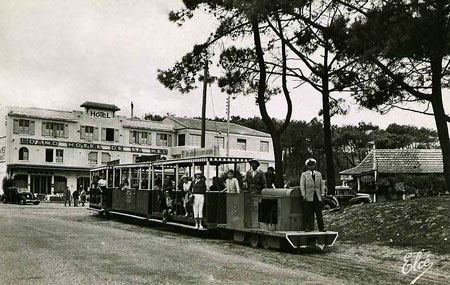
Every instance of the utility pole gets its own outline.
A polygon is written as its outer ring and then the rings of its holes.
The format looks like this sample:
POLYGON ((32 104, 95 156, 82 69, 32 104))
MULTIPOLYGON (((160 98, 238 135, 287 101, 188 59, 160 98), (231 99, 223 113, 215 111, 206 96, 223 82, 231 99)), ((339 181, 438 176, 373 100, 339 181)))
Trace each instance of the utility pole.
POLYGON ((202 112, 201 136, 201 148, 205 148, 205 144, 206 138, 205 139, 206 131, 206 111, 207 95, 208 75, 208 58, 206 54, 205 59, 204 72, 203 91, 202 112))
POLYGON ((230 94, 229 96, 228 94, 226 103, 227 115, 227 143, 226 152, 226 156, 229 157, 230 143, 230 103, 231 105, 230 94))

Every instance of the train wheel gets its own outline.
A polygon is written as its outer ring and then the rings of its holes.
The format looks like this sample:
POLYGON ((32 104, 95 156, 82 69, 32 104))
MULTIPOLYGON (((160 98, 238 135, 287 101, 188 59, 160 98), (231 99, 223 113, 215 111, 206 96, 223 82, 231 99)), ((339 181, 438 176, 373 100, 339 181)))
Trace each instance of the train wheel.
POLYGON ((244 232, 240 232, 236 231, 234 233, 233 240, 237 242, 242 242, 245 240, 246 234, 244 232))
POLYGON ((269 244, 269 240, 268 237, 262 236, 260 240, 261 244, 261 245, 264 249, 268 249, 270 248, 269 244))
POLYGON ((249 237, 249 241, 251 246, 254 247, 258 247, 259 243, 259 236, 255 234, 251 234, 249 237))

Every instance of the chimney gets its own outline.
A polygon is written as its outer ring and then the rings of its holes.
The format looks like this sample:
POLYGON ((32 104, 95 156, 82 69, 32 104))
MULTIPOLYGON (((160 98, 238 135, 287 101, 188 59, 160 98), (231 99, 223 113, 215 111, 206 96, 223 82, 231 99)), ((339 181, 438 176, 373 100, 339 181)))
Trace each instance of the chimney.
POLYGON ((131 119, 135 118, 134 117, 134 105, 132 101, 131 103, 131 119))

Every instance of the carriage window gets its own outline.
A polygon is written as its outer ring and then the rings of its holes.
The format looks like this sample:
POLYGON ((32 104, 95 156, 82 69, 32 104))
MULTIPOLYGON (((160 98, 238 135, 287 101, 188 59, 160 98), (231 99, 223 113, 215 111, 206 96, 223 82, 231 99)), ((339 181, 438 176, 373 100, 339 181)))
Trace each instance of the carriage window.
POLYGON ((25 161, 29 160, 29 152, 27 148, 25 147, 23 147, 19 149, 19 160, 27 160, 25 161))

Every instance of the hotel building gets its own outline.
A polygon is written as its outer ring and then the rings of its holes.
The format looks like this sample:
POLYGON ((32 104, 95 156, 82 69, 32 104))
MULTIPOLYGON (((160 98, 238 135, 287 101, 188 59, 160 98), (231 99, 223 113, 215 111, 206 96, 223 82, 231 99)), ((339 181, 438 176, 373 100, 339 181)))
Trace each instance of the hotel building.
MULTIPOLYGON (((0 108, 0 116, 5 121, 0 124, 0 179, 6 176, 13 179, 16 186, 28 188, 34 193, 46 195, 62 192, 67 185, 72 189, 82 186, 86 188, 89 184, 89 170, 112 161, 119 161, 125 163, 184 157, 205 154, 219 156, 226 156, 227 130, 227 123, 206 120, 206 148, 200 151, 201 131, 201 120, 168 116, 162 121, 153 121, 133 119, 117 114, 120 109, 115 105, 91 102, 86 102, 81 105, 82 110, 64 111, 32 108, 6 107, 0 108)), ((274 163, 273 147, 269 134, 231 123, 229 141, 229 156, 254 158, 259 160, 263 170, 274 163)), ((249 168, 245 165, 238 165, 240 172, 249 168)))

